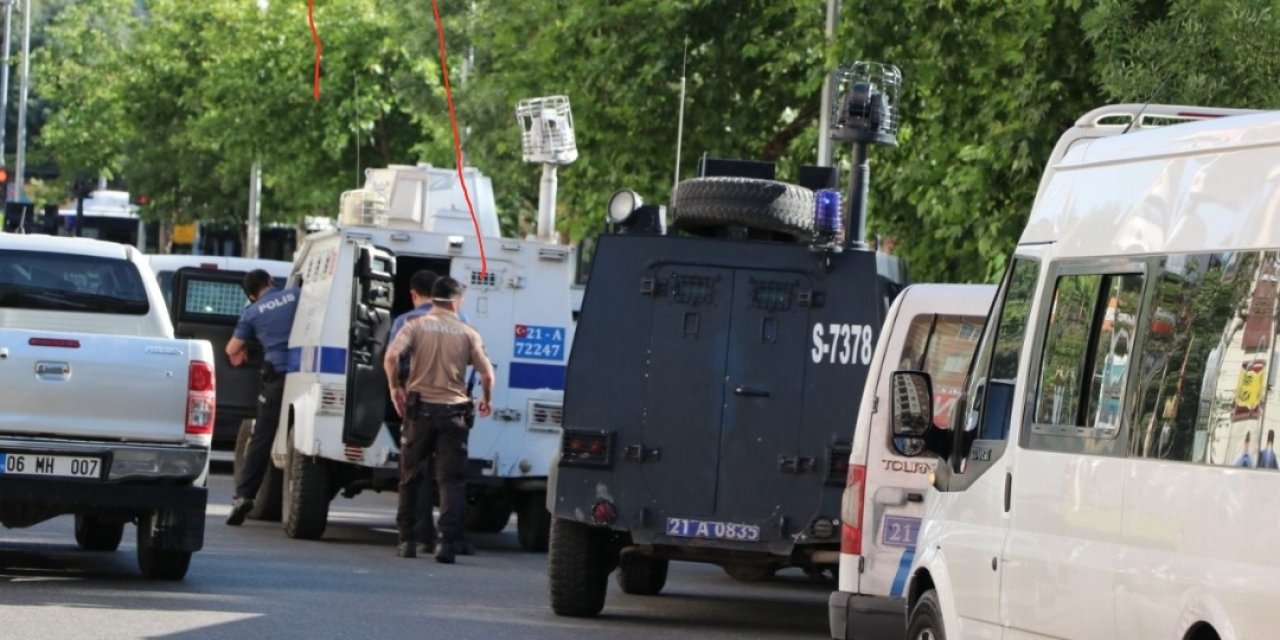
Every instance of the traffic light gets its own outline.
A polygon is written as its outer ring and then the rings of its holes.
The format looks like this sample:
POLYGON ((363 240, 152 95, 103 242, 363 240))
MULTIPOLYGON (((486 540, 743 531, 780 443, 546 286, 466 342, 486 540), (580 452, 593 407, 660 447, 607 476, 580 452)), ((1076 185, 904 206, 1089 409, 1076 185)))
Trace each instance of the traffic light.
POLYGON ((7 202, 8 198, 8 189, 9 175, 6 167, 0 166, 0 202, 7 202))

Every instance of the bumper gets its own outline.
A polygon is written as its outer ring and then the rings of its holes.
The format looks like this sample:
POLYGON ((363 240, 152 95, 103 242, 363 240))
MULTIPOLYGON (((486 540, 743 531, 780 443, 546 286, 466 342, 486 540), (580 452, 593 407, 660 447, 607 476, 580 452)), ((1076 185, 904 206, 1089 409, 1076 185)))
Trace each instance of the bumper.
POLYGON ((114 510, 125 511, 144 511, 167 510, 204 512, 207 505, 207 491, 204 487, 113 483, 76 480, 39 479, 6 477, 0 479, 0 504, 29 503, 56 507, 65 512, 114 510))
MULTIPOLYGON (((208 447, 201 445, 163 445, 93 442, 48 439, 43 440, 0 438, 0 451, 57 455, 90 456, 102 459, 106 475, 102 479, 108 483, 137 481, 173 484, 190 484, 205 471, 209 455, 208 447)), ((5 485, 19 478, 5 476, 0 479, 5 485)), ((75 486, 84 485, 84 481, 74 481, 75 486)))
POLYGON ((906 632, 906 607, 904 599, 866 596, 840 591, 834 591, 829 598, 829 618, 831 638, 835 640, 882 640, 903 638, 906 632))

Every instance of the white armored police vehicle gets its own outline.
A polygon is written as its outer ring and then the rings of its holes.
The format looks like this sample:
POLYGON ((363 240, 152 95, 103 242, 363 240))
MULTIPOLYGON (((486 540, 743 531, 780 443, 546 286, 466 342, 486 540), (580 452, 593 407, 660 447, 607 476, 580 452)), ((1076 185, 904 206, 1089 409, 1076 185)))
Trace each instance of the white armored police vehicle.
POLYGON ((525 128, 526 158, 544 163, 543 196, 536 240, 501 237, 490 180, 473 167, 462 170, 477 216, 472 222, 456 169, 404 165, 366 171, 366 188, 344 194, 338 230, 309 235, 296 258, 290 283, 303 289, 292 334, 280 429, 272 452, 274 464, 283 470, 283 527, 291 538, 317 538, 325 532, 330 501, 340 493, 349 498, 366 489, 389 490, 397 488, 400 420, 391 405, 382 361, 394 317, 412 309, 408 286, 414 272, 425 269, 457 279, 467 288, 462 312, 483 337, 496 373, 492 415, 477 419, 469 438, 468 529, 480 532, 500 532, 517 513, 520 545, 529 551, 546 549, 550 515, 545 508, 548 467, 559 445, 565 368, 574 330, 571 294, 578 256, 573 248, 553 242, 554 166, 575 158, 567 98, 557 97, 523 101, 517 111, 525 128))

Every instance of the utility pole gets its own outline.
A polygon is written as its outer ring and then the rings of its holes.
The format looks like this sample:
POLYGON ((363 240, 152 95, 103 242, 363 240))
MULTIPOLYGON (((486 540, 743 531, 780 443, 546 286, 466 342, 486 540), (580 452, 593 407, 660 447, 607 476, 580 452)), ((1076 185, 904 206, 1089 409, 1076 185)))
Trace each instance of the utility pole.
MULTIPOLYGON (((820 118, 818 137, 818 166, 831 166, 832 160, 832 147, 829 133, 833 86, 831 76, 829 72, 824 80, 821 99, 820 118)), ((840 4, 839 0, 827 0, 826 26, 825 31, 826 40, 829 46, 835 39, 839 18, 840 4)))
POLYGON ((23 17, 24 26, 22 64, 20 83, 18 135, 15 169, 14 200, 25 201, 24 187, 25 179, 26 112, 29 87, 31 0, 24 0, 23 17))
POLYGON ((260 205, 261 195, 261 162, 255 162, 251 170, 249 194, 249 209, 247 219, 246 241, 243 253, 245 258, 259 258, 260 205))
MULTIPOLYGON (((14 0, 3 0, 4 8, 4 30, 3 34, 4 44, 2 63, 2 69, 0 69, 0 166, 7 165, 5 158, 9 86, 9 78, 11 43, 11 19, 14 0)), ((6 202, 10 199, 8 181, 6 181, 3 201, 6 202)))

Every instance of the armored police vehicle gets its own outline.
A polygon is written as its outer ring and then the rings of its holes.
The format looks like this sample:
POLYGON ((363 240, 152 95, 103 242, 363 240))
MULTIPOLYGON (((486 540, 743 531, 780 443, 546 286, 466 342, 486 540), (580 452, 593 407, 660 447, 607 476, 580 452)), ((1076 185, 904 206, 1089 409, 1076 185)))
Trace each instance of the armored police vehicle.
POLYGON ((291 282, 303 289, 292 333, 280 429, 272 452, 274 464, 283 470, 283 526, 291 538, 319 538, 327 526, 330 501, 340 493, 349 498, 366 489, 394 490, 397 484, 400 420, 390 403, 383 358, 393 318, 411 309, 408 280, 421 268, 456 278, 466 286, 463 313, 483 337, 497 373, 492 416, 477 419, 470 436, 469 527, 475 531, 502 531, 516 510, 521 544, 528 549, 545 549, 549 517, 544 505, 548 466, 558 446, 565 365, 574 330, 570 294, 577 253, 571 248, 548 241, 502 238, 489 179, 471 167, 464 170, 471 197, 476 203, 476 224, 468 213, 456 170, 423 166, 394 166, 367 171, 365 188, 345 194, 338 229, 308 236, 295 260, 291 282), (483 259, 475 225, 485 242, 483 259))
POLYGON ((851 210, 842 224, 834 169, 802 169, 798 185, 776 181, 771 163, 703 160, 699 177, 677 184, 671 232, 664 229, 662 207, 639 206, 635 194, 621 190, 609 203, 614 232, 599 238, 568 369, 562 447, 551 480, 550 600, 554 612, 565 616, 594 616, 603 608, 609 575, 616 567, 623 592, 653 596, 664 588, 670 560, 716 563, 735 579, 760 580, 785 567, 800 567, 816 574, 836 567, 839 559, 841 501, 863 386, 887 309, 906 282, 905 267, 897 258, 863 247, 862 214, 867 142, 893 142, 896 129, 892 108, 898 76, 886 69, 884 75, 852 83, 836 114, 837 131, 859 142, 850 193, 851 210))

